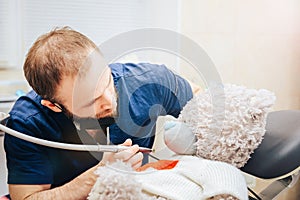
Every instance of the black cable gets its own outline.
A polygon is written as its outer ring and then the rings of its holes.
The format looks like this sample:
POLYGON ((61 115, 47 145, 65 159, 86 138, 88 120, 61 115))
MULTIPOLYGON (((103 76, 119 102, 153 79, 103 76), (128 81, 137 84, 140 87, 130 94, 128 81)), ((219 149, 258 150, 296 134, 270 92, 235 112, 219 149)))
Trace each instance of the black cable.
POLYGON ((251 188, 247 187, 250 193, 258 200, 262 200, 262 198, 257 195, 251 188))
POLYGON ((151 154, 148 154, 150 157, 158 161, 159 159, 160 161, 160 159, 156 157, 151 154))

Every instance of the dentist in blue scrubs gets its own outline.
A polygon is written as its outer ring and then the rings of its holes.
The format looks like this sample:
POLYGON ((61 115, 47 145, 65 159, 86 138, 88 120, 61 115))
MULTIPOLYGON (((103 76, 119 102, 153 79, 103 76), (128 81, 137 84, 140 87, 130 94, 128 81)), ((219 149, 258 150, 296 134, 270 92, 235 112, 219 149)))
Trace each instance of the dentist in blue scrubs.
POLYGON ((50 148, 27 142, 6 134, 5 139, 5 147, 7 162, 9 191, 12 198, 20 200, 41 199, 45 200, 50 199, 86 199, 97 177, 94 173, 95 169, 118 159, 128 163, 135 169, 141 166, 143 158, 143 154, 137 150, 139 146, 152 148, 155 137, 156 120, 159 116, 170 115, 177 117, 185 104, 193 97, 193 92, 199 89, 192 88, 188 81, 170 71, 166 66, 146 63, 114 63, 107 65, 100 51, 92 41, 82 34, 69 28, 62 28, 54 30, 39 37, 28 52, 23 68, 25 76, 33 90, 18 99, 11 111, 7 126, 25 134, 47 140, 66 143, 81 144, 105 144, 107 139, 107 130, 109 130, 110 143, 130 146, 128 150, 115 153, 80 152, 50 148))

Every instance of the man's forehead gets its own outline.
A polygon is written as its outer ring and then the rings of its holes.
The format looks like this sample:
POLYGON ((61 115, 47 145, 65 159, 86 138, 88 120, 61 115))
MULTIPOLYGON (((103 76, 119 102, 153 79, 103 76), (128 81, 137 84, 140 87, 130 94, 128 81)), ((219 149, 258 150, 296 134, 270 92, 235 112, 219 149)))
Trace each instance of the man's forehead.
POLYGON ((86 78, 87 79, 92 79, 93 77, 93 80, 97 79, 101 76, 103 76, 108 69, 108 65, 105 60, 103 56, 97 51, 94 51, 88 56, 83 64, 80 68, 78 74, 78 79, 82 79, 86 78))
POLYGON ((109 80, 110 73, 110 69, 106 63, 104 59, 100 53, 94 53, 90 55, 88 60, 85 64, 87 65, 80 70, 84 70, 80 73, 81 75, 77 77, 76 77, 74 81, 73 94, 73 98, 76 104, 81 104, 92 99, 94 99, 95 95, 98 95, 95 93, 101 93, 103 88, 102 88, 109 80))

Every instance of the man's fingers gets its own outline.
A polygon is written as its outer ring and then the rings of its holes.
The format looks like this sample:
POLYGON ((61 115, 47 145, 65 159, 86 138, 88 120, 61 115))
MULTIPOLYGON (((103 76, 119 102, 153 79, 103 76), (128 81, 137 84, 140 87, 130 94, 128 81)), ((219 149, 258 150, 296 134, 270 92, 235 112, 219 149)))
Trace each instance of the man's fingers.
POLYGON ((103 161, 104 163, 109 162, 114 162, 117 160, 121 160, 124 162, 128 163, 135 169, 141 166, 143 158, 143 154, 140 152, 139 151, 139 146, 137 145, 130 146, 132 145, 132 141, 131 139, 127 139, 123 144, 120 145, 124 146, 128 146, 129 148, 125 150, 115 153, 107 154, 106 152, 104 155, 103 161))
POLYGON ((133 146, 126 150, 116 153, 114 157, 115 159, 119 159, 125 161, 129 160, 131 157, 139 151, 139 146, 137 145, 133 145, 133 146))
POLYGON ((132 166, 133 169, 135 170, 142 166, 142 159, 141 161, 133 165, 132 166))
POLYGON ((143 158, 143 154, 140 152, 136 154, 130 158, 127 162, 132 164, 130 165, 133 167, 137 165, 141 162, 142 162, 143 158))
POLYGON ((126 141, 122 144, 120 145, 125 146, 131 146, 132 144, 132 140, 130 139, 126 139, 126 141))

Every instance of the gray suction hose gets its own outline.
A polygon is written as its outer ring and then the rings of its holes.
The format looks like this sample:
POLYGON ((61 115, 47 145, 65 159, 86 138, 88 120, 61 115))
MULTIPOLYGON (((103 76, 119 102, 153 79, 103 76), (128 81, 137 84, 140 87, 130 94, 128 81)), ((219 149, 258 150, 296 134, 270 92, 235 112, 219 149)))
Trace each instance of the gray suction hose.
MULTIPOLYGON (((34 137, 24 134, 0 124, 0 130, 4 132, 20 139, 40 145, 46 146, 49 147, 63 149, 67 150, 82 151, 104 152, 117 152, 125 150, 131 147, 126 146, 116 145, 93 145, 75 144, 63 143, 50 141, 34 137)), ((148 153, 152 152, 152 149, 143 147, 139 147, 139 151, 141 152, 148 153)), ((0 121, 2 120, 1 115, 2 114, 4 113, 0 113, 0 121)))

